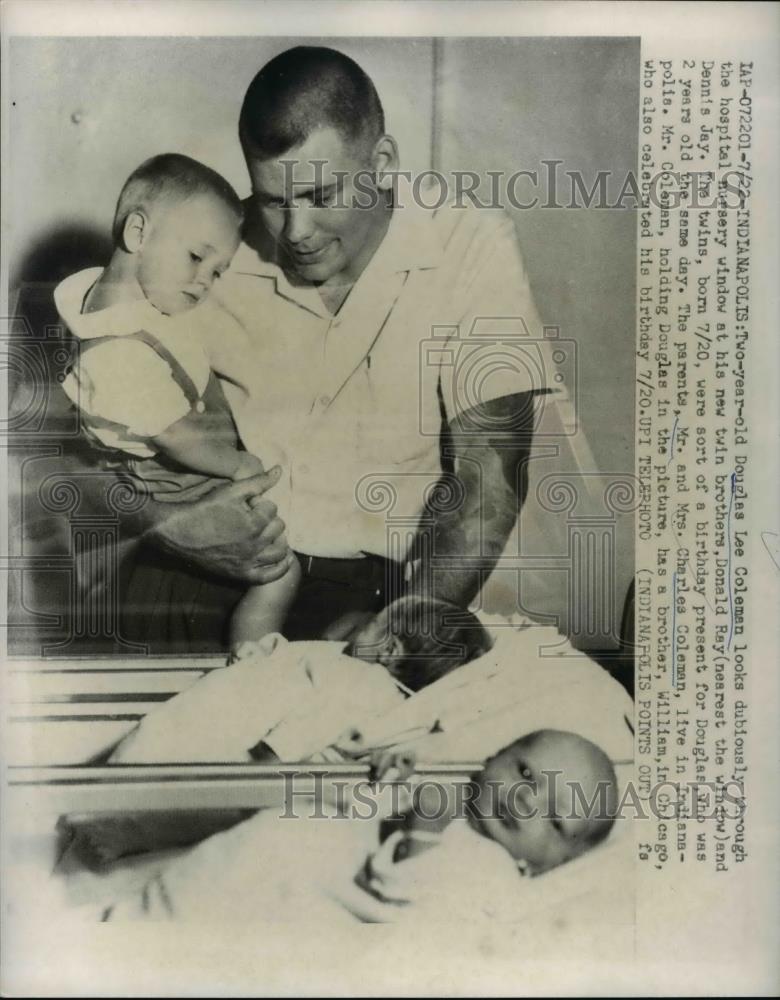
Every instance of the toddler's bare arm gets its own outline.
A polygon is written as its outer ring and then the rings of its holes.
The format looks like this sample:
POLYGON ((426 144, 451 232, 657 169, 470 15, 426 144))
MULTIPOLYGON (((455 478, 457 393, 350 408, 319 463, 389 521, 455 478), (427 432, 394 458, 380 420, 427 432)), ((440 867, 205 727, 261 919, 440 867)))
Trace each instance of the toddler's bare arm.
POLYGON ((241 479, 264 472, 264 468, 261 461, 253 455, 226 444, 209 440, 197 420, 189 414, 183 417, 152 439, 153 444, 166 455, 188 469, 208 475, 229 479, 241 479))

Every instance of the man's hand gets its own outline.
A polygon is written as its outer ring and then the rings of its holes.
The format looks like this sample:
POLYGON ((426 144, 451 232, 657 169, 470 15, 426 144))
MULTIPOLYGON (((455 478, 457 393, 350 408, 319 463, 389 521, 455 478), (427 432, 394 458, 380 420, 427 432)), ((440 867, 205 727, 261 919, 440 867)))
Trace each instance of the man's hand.
POLYGON ((165 505, 177 507, 170 516, 147 531, 144 536, 146 541, 171 553, 188 563, 213 573, 250 584, 264 584, 280 578, 288 571, 294 557, 287 544, 284 523, 278 516, 275 503, 263 496, 278 481, 281 471, 278 466, 265 473, 235 483, 217 487, 204 498, 190 504, 165 505))

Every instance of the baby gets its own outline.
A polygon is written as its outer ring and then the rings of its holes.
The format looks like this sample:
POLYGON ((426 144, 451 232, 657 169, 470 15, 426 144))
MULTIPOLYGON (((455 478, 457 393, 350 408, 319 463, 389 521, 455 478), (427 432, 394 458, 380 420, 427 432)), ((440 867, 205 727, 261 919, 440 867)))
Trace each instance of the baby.
MULTIPOLYGON (((395 829, 370 858, 359 880, 366 889, 382 899, 398 902, 413 888, 398 881, 404 874, 408 880, 413 870, 403 871, 398 862, 464 841, 463 827, 505 849, 522 876, 538 876, 580 855, 605 840, 613 824, 617 800, 617 780, 611 761, 598 746, 574 733, 547 729, 525 735, 488 760, 481 772, 474 776, 460 798, 443 806, 441 796, 429 785, 421 785, 400 829, 395 829)), ((414 763, 407 756, 400 760, 391 756, 378 764, 378 774, 396 768, 401 779, 408 774, 414 763)), ((421 861, 413 875, 416 879, 427 868, 421 861)), ((434 863, 437 871, 445 867, 441 855, 434 863)), ((453 876, 463 859, 453 858, 453 876)))
POLYGON ((598 746, 576 734, 554 730, 541 730, 520 739, 487 761, 484 770, 473 780, 476 794, 469 806, 469 822, 475 830, 506 849, 523 875, 536 876, 580 855, 603 841, 613 825, 617 798, 617 779, 611 761, 598 746), (595 802, 595 809, 590 810, 586 804, 595 802))
MULTIPOLYGON (((428 921, 479 920, 517 921, 528 915, 517 874, 535 878, 587 852, 606 838, 615 820, 617 797, 616 777, 611 762, 598 747, 573 733, 544 729, 521 738, 487 761, 483 770, 466 785, 452 786, 449 803, 432 810, 417 798, 414 808, 400 819, 402 827, 387 835, 388 821, 379 825, 357 811, 340 812, 325 800, 309 813, 300 803, 294 817, 265 810, 228 831, 212 837, 153 877, 140 895, 130 897, 103 911, 103 919, 187 919, 252 921, 341 919, 345 916, 376 923, 415 919, 424 927, 428 921), (324 816, 340 817, 339 823, 328 822, 324 816), (454 795, 458 786, 467 795, 454 795)), ((441 793, 445 786, 430 781, 417 787, 441 793)))
MULTIPOLYGON (((293 762, 320 758, 331 748, 329 759, 356 755, 350 734, 359 732, 363 720, 403 702, 405 698, 488 651, 493 644, 490 635, 474 615, 447 602, 410 595, 391 604, 361 630, 349 646, 326 641, 289 643, 280 636, 267 636, 264 641, 242 643, 238 662, 216 670, 152 711, 112 750, 107 762, 118 764, 165 763, 293 762)), ((208 816, 179 812, 174 814, 134 813, 63 817, 59 828, 76 839, 76 850, 91 867, 99 866, 125 854, 189 843, 246 817, 245 812, 208 816)))
MULTIPOLYGON (((330 729, 337 740, 322 740, 318 750, 323 752, 331 742, 337 751, 350 757, 360 754, 360 723, 363 718, 423 689, 453 671, 489 651, 494 641, 474 614, 449 602, 415 595, 398 599, 388 605, 358 631, 332 666, 324 700, 313 704, 313 715, 329 711, 347 725, 330 729), (345 671, 344 656, 377 665, 385 669, 359 672, 365 680, 373 679, 372 689, 359 697, 359 705, 348 690, 354 683, 345 671), (342 671, 344 675, 344 695, 335 699, 342 671)), ((291 751, 286 731, 282 737, 278 726, 275 732, 248 749, 250 756, 260 764, 303 759, 310 754, 291 751), (287 752, 278 753, 280 742, 287 745, 287 752)), ((312 718, 297 713, 296 727, 316 731, 318 727, 312 718)), ((251 654, 255 644, 247 643, 239 651, 240 656, 251 654)))
MULTIPOLYGON (((120 194, 113 224, 114 251, 106 269, 91 269, 71 276, 56 288, 55 298, 60 316, 80 342, 80 357, 63 383, 64 390, 80 408, 87 437, 104 455, 106 466, 120 470, 156 501, 176 503, 196 500, 225 480, 240 480, 265 471, 261 460, 241 448, 228 405, 196 333, 205 320, 199 307, 208 297, 214 281, 227 269, 239 245, 243 209, 233 188, 215 171, 181 154, 163 154, 146 161, 128 178, 120 194)), ((231 645, 280 629, 297 587, 300 567, 294 562, 281 580, 248 589, 231 621, 231 645)))

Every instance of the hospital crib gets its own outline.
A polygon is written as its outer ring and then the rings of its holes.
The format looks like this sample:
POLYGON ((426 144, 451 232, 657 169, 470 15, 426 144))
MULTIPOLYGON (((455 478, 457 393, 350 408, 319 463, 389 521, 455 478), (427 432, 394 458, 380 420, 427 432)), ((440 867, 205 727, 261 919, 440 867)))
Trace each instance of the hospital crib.
MULTIPOLYGON (((131 659, 92 658, 7 661, 3 681, 4 727, 4 807, 6 843, 10 858, 49 855, 56 850, 55 824, 61 815, 148 810, 235 810, 282 806, 294 786, 294 794, 332 793, 338 783, 340 796, 348 795, 351 787, 367 780, 368 766, 353 763, 245 764, 203 764, 109 765, 98 762, 149 710, 190 686, 207 673, 225 665, 222 657, 131 659)), ((465 783, 482 765, 474 762, 420 764, 417 769, 422 778, 446 785, 465 783)), ((632 761, 615 761, 620 781, 630 777, 632 761)))
MULTIPOLYGON (((3 682, 4 726, 4 809, 6 820, 6 843, 12 858, 51 857, 56 848, 55 826, 61 815, 164 809, 200 810, 251 809, 283 805, 287 794, 325 793, 334 793, 333 784, 339 783, 338 795, 348 795, 350 787, 367 779, 368 767, 355 764, 276 764, 110 765, 86 762, 98 760, 152 708, 187 688, 207 673, 224 665, 224 658, 190 657, 117 661, 108 658, 7 661, 3 682)), ((426 778, 444 783, 465 782, 480 766, 472 763, 432 765, 421 769, 426 778)))

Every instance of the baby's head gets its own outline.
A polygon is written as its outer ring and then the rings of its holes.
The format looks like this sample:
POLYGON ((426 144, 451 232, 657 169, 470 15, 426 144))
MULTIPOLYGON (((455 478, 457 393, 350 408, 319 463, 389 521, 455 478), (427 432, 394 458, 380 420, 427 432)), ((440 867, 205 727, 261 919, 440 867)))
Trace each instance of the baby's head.
POLYGON ((613 766, 602 750, 589 741, 573 733, 554 730, 540 730, 518 740, 487 761, 482 772, 471 781, 473 794, 469 807, 469 820, 477 831, 503 846, 526 874, 537 875, 578 856, 600 843, 611 830, 616 812, 617 782, 613 766))
POLYGON ((150 158, 131 174, 120 193, 113 224, 114 254, 129 255, 134 277, 147 300, 162 313, 172 315, 191 309, 207 296, 215 279, 228 267, 239 244, 243 212, 240 200, 230 184, 214 171, 189 157, 170 153, 150 158))
POLYGON ((358 633, 344 651, 349 655, 370 662, 382 663, 398 682, 415 692, 432 683, 451 671, 488 651, 492 646, 492 639, 474 614, 448 602, 424 597, 404 597, 389 604, 358 633))

